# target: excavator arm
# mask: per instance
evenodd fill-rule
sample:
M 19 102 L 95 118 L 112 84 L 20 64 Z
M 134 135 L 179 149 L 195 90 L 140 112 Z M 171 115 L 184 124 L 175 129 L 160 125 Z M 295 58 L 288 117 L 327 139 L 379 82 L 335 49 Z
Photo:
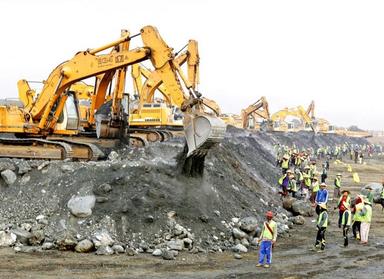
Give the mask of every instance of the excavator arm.
M 38 121 L 38 128 L 41 130 L 53 129 L 63 109 L 67 97 L 66 90 L 75 82 L 83 79 L 130 65 L 148 59 L 151 53 L 150 49 L 146 48 L 139 48 L 132 50 L 125 50 L 117 53 L 103 54 L 96 55 L 104 50 L 130 40 L 129 34 L 116 41 L 102 47 L 92 50 L 83 51 L 78 53 L 70 60 L 61 64 L 55 68 L 44 83 L 42 91 L 34 103 L 24 103 L 26 113 L 30 115 L 33 119 Z M 28 92 L 19 92 L 19 95 L 26 96 Z
M 245 109 L 242 110 L 242 124 L 244 129 L 248 128 L 248 124 L 249 118 L 250 116 L 261 118 L 267 120 L 265 121 L 270 121 L 270 116 L 268 103 L 265 97 L 263 95 L 261 98 L 254 103 L 249 106 Z

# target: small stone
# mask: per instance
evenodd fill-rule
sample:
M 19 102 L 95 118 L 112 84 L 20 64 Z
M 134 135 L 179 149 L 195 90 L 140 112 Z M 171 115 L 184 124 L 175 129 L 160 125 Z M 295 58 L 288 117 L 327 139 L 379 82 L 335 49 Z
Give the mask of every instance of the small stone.
M 98 196 L 96 196 L 96 202 L 99 203 L 104 203 L 108 201 L 110 199 L 108 197 Z
M 243 258 L 240 254 L 236 253 L 234 255 L 235 260 L 236 259 L 242 259 Z
M 17 177 L 15 173 L 11 170 L 7 169 L 9 170 L 5 170 L 1 172 L 1 176 L 7 185 L 11 185 L 16 181 Z
M 44 244 L 43 242 L 42 249 L 45 250 L 50 250 L 54 248 L 54 243 L 50 242 L 45 242 Z
M 248 250 L 245 246 L 241 244 L 237 244 L 236 246 L 232 247 L 232 249 L 234 252 L 247 253 L 248 251 Z
M 44 162 L 37 167 L 37 170 L 41 170 L 50 164 L 50 162 L 48 161 L 46 161 Z
M 220 216 L 221 213 L 219 212 L 221 211 L 215 210 L 214 213 L 215 215 Z
M 112 247 L 113 251 L 117 254 L 126 252 L 125 251 L 124 248 L 120 245 L 118 244 L 114 244 Z
M 117 160 L 119 156 L 117 152 L 115 151 L 111 151 L 111 152 L 108 156 L 108 158 L 110 161 Z
M 176 216 L 176 212 L 175 211 L 171 211 L 167 213 L 167 217 L 170 219 L 174 219 Z
M 152 254 L 154 256 L 162 256 L 162 250 L 160 249 L 155 249 Z
M 162 252 L 162 258 L 166 260 L 174 260 L 175 258 L 175 256 L 173 252 L 169 250 L 163 249 Z
M 153 223 L 154 221 L 154 217 L 152 215 L 148 215 L 145 219 L 146 222 L 149 223 Z
M 106 245 L 102 245 L 101 247 L 100 245 L 96 252 L 97 255 L 111 255 L 115 252 L 114 251 L 111 247 Z
M 136 253 L 134 249 L 129 247 L 127 247 L 125 251 L 125 253 L 129 256 L 134 256 Z
M 74 167 L 72 165 L 66 164 L 61 166 L 61 170 L 64 172 L 74 172 Z
M 205 215 L 201 215 L 200 217 L 199 215 L 199 218 L 202 222 L 207 223 L 208 223 L 209 219 L 209 217 Z

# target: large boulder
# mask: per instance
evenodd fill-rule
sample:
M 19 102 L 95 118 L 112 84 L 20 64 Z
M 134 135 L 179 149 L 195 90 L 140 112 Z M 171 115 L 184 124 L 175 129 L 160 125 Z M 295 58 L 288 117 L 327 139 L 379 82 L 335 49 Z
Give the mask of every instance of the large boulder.
M 26 245 L 29 244 L 29 240 L 32 236 L 32 234 L 28 231 L 25 230 L 21 228 L 14 228 L 16 229 L 12 229 L 11 232 L 16 235 L 18 241 L 21 243 Z
M 81 253 L 86 253 L 90 252 L 94 249 L 94 245 L 92 241 L 88 239 L 85 239 L 81 241 L 75 246 L 75 251 Z
M 103 245 L 99 247 L 96 252 L 97 255 L 110 255 L 114 254 L 114 250 L 109 246 L 105 245 Z
M 247 234 L 241 230 L 237 228 L 233 228 L 232 233 L 234 238 L 237 239 L 243 239 L 243 238 L 247 237 Z
M 174 240 L 168 241 L 167 243 L 167 247 L 171 250 L 176 250 L 180 251 L 183 250 L 184 246 L 184 241 L 180 239 L 176 239 Z
M 5 170 L 1 172 L 1 176 L 6 183 L 7 185 L 11 185 L 16 181 L 17 177 L 16 175 L 12 170 L 8 169 L 6 170 Z
M 233 252 L 246 253 L 248 252 L 248 250 L 245 246 L 241 244 L 238 244 L 232 247 Z
M 372 193 L 374 197 L 374 202 L 376 203 L 380 203 L 381 197 L 381 193 L 383 189 L 383 188 L 382 184 L 378 183 L 370 183 L 366 185 L 361 189 L 361 193 L 366 196 L 368 193 L 367 187 L 371 187 L 372 189 Z
M 82 218 L 92 215 L 92 210 L 95 206 L 96 198 L 94 195 L 88 195 L 84 196 L 72 196 L 67 205 L 70 210 L 71 214 L 77 217 Z
M 258 223 L 257 219 L 255 217 L 249 216 L 251 217 L 246 217 L 240 220 L 240 229 L 248 233 L 254 232 L 256 230 Z
M 0 246 L 10 246 L 12 245 L 16 242 L 17 236 L 13 233 L 12 232 L 0 231 Z
M 77 241 L 75 237 L 68 231 L 66 231 L 59 235 L 56 241 L 57 246 L 59 250 L 64 251 L 73 251 L 78 242 Z
M 310 202 L 302 200 L 297 200 L 292 203 L 292 207 L 291 211 L 292 211 L 294 215 L 298 215 L 307 216 L 309 217 L 314 215 L 314 210 L 310 203 Z
M 296 199 L 293 198 L 288 196 L 289 197 L 285 197 L 283 200 L 283 208 L 290 211 L 292 209 L 292 205 L 293 203 Z
M 115 242 L 109 234 L 108 232 L 104 231 L 99 231 L 94 234 L 92 240 L 95 245 L 96 249 L 97 248 L 101 246 L 112 246 Z
M 32 169 L 28 162 L 26 161 L 21 161 L 18 165 L 18 174 L 24 174 L 28 172 Z

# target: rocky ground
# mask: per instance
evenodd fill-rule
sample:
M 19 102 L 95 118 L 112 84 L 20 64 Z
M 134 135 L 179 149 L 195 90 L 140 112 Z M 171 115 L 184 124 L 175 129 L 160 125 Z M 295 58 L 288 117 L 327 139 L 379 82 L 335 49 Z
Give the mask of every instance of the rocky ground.
M 108 160 L 96 162 L 66 162 L 32 161 L 1 159 L 0 199 L 0 244 L 5 247 L 0 252 L 10 260 L 0 265 L 3 274 L 21 274 L 34 266 L 36 273 L 48 269 L 40 278 L 54 276 L 58 271 L 77 278 L 94 278 L 98 275 L 109 278 L 143 277 L 154 278 L 225 278 L 232 274 L 236 278 L 254 278 L 255 240 L 266 210 L 273 210 L 277 215 L 281 254 L 276 252 L 276 265 L 300 265 L 303 248 L 297 247 L 300 243 L 305 245 L 306 254 L 308 244 L 299 237 L 304 229 L 308 239 L 313 239 L 312 208 L 298 201 L 297 210 L 308 217 L 296 216 L 282 208 L 282 203 L 277 193 L 276 180 L 280 172 L 274 165 L 273 144 L 278 143 L 308 147 L 337 144 L 345 142 L 364 143 L 365 139 L 353 139 L 332 135 L 314 135 L 308 132 L 286 134 L 282 133 L 251 133 L 229 127 L 225 141 L 212 149 L 206 159 L 203 177 L 186 177 L 182 175 L 179 159 L 184 149 L 184 143 L 178 140 L 156 144 L 140 149 L 123 148 L 111 153 Z M 375 162 L 375 168 L 365 170 L 373 179 L 372 173 L 382 172 L 381 163 Z M 284 276 L 284 269 L 273 268 L 274 274 L 278 277 Z M 308 274 L 313 268 L 297 269 L 295 274 Z M 6 265 L 18 262 L 18 269 Z M 380 181 L 376 180 L 362 179 L 362 183 Z M 69 269 L 76 270 L 75 275 L 70 275 Z M 56 250 L 78 251 L 67 253 Z M 334 165 L 335 170 L 344 166 Z M 364 184 L 355 186 L 357 191 Z M 237 262 L 233 257 L 243 258 Z M 261 274 L 268 274 L 264 271 L 256 271 Z M 169 263 L 164 260 L 175 259 Z M 373 255 L 375 260 L 382 259 Z M 32 259 L 30 253 L 35 255 Z

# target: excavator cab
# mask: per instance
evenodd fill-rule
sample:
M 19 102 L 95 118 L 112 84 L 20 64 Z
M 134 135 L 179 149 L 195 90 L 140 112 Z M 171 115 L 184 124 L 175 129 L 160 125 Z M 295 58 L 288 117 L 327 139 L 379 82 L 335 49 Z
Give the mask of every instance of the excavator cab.
M 78 130 L 79 128 L 79 114 L 77 102 L 78 102 L 74 92 L 72 91 L 68 91 L 68 97 L 65 103 L 65 105 L 55 127 L 55 130 Z

